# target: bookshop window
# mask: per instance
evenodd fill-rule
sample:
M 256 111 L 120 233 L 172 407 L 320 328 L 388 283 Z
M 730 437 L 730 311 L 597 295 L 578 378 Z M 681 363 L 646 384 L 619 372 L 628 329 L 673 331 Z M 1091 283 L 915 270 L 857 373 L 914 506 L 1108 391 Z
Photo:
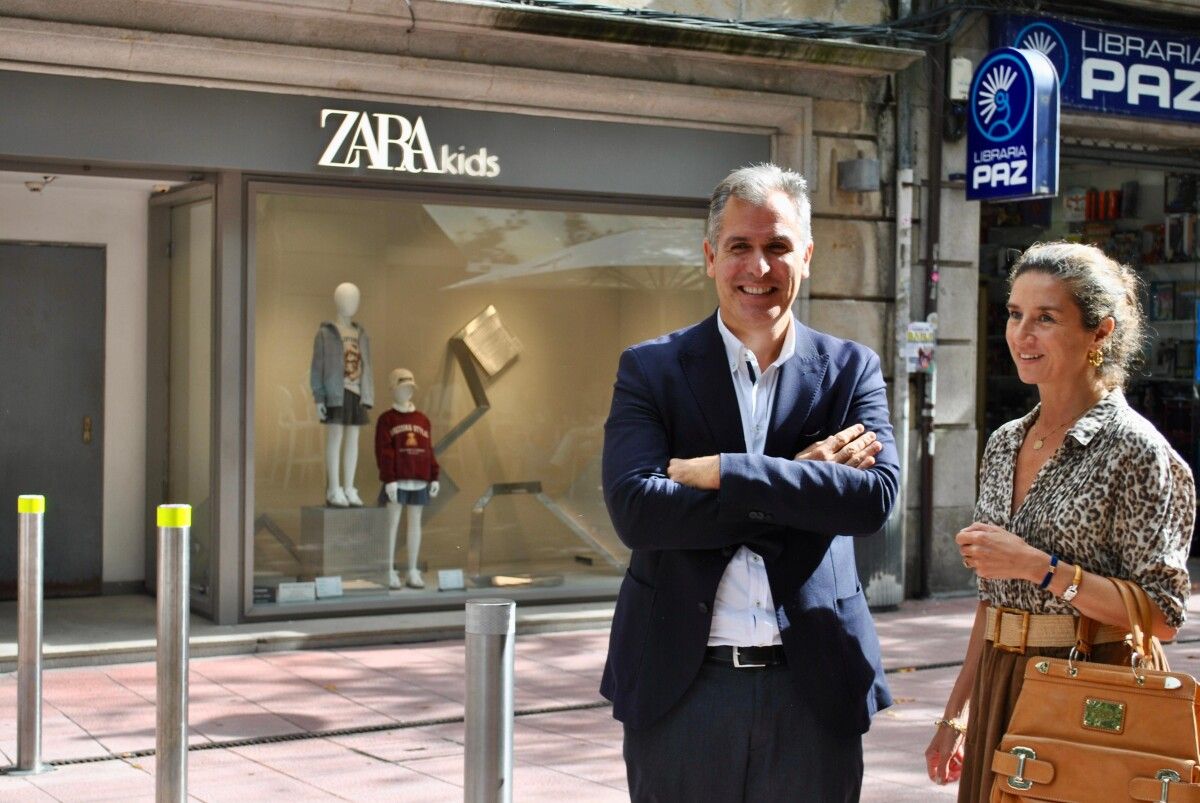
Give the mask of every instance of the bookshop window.
M 701 319 L 716 303 L 702 265 L 702 219 L 421 202 L 337 192 L 296 191 L 272 185 L 252 192 L 254 303 L 254 608 L 358 600 L 455 605 L 438 588 L 559 587 L 564 597 L 613 592 L 629 555 L 612 531 L 601 493 L 600 463 L 603 431 L 619 354 L 625 346 Z
M 1197 472 L 1197 441 L 1200 434 L 1195 387 L 1197 383 L 1197 307 L 1200 302 L 1200 253 L 1198 224 L 1200 175 L 1130 166 L 1090 164 L 1063 159 L 1058 198 L 1016 203 L 985 203 L 982 207 L 980 266 L 987 311 L 981 317 L 981 375 L 987 377 L 981 408 L 980 432 L 984 438 L 1001 424 L 1028 411 L 1036 401 L 1036 390 L 1018 381 L 1004 339 L 1006 274 L 1018 252 L 1035 242 L 1060 239 L 1097 245 L 1113 258 L 1136 268 L 1142 280 L 1149 338 L 1142 362 L 1131 374 L 1125 393 L 1131 405 L 1149 419 Z

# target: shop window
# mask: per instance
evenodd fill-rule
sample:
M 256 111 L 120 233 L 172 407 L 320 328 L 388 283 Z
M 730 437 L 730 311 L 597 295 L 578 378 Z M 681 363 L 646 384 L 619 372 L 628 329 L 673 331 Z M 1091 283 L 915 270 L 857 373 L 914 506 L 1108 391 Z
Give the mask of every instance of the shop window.
M 699 218 L 422 202 L 340 193 L 259 187 L 251 193 L 251 270 L 253 271 L 253 611 L 278 611 L 302 603 L 462 604 L 437 591 L 461 578 L 471 588 L 555 588 L 565 598 L 611 593 L 629 554 L 615 536 L 604 507 L 599 478 L 604 423 L 620 350 L 628 345 L 696 321 L 716 307 L 711 284 L 704 275 Z M 424 454 L 426 427 L 419 416 L 389 419 L 382 440 L 413 458 L 398 468 L 421 514 L 419 548 L 409 561 L 409 522 L 413 504 L 398 513 L 382 497 L 376 447 L 378 420 L 411 393 L 411 402 L 426 419 L 439 470 L 439 494 L 426 500 L 419 485 L 433 477 Z M 340 425 L 343 444 L 328 455 L 333 427 L 321 422 L 316 404 L 329 391 L 318 376 L 316 397 L 312 373 L 313 354 L 347 335 L 358 347 L 340 344 L 337 370 L 345 388 L 347 365 L 361 402 L 372 402 L 362 426 Z M 351 284 L 359 295 L 338 295 L 360 330 L 336 325 L 335 290 Z M 338 486 L 330 487 L 327 460 L 337 458 Z M 393 396 L 394 378 L 411 390 Z M 340 416 L 353 403 L 343 395 Z

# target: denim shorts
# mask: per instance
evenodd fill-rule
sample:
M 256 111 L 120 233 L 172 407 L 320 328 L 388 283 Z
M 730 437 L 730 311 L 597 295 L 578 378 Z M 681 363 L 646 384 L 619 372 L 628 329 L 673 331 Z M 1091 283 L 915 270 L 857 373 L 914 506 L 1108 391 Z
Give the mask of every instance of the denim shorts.
M 411 491 L 401 489 L 397 489 L 397 503 L 404 505 L 416 505 L 423 506 L 428 504 L 430 500 L 430 495 L 428 485 L 420 490 Z M 390 501 L 387 496 L 386 491 L 386 486 L 382 486 L 378 498 L 378 504 L 383 507 Z

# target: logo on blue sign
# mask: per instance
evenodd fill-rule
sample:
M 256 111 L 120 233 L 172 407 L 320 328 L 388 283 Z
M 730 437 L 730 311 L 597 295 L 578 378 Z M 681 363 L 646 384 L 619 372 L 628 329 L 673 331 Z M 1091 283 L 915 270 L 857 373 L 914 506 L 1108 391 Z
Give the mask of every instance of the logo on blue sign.
M 1050 60 L 1041 51 L 1010 48 L 1002 48 L 991 53 L 980 63 L 971 84 L 968 133 L 967 198 L 971 200 L 990 200 L 1032 198 L 1056 194 L 1058 167 L 1058 77 Z
M 1030 110 L 1032 80 L 1024 61 L 1009 54 L 1001 54 L 989 60 L 987 68 L 978 70 L 972 88 L 972 95 L 975 99 L 972 109 L 975 119 L 975 123 L 986 138 L 993 142 L 1003 142 L 1009 139 L 1024 125 Z
M 1070 71 L 1070 54 L 1061 32 L 1050 24 L 1039 21 L 1027 25 L 1018 32 L 1015 38 L 1015 46 L 1022 49 L 1039 51 L 1050 60 L 1059 77 L 1060 88 Z

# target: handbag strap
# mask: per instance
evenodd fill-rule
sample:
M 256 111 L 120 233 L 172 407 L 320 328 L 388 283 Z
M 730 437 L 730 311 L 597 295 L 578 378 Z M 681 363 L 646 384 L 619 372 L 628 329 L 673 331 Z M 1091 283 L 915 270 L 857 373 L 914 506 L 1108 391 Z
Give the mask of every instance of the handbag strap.
M 1132 645 L 1138 652 L 1145 668 L 1169 672 L 1169 665 L 1160 641 L 1153 634 L 1153 603 L 1140 585 L 1132 581 L 1109 578 L 1117 588 L 1122 598 L 1131 626 Z

